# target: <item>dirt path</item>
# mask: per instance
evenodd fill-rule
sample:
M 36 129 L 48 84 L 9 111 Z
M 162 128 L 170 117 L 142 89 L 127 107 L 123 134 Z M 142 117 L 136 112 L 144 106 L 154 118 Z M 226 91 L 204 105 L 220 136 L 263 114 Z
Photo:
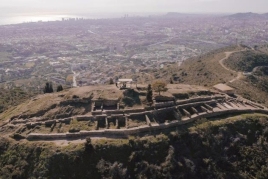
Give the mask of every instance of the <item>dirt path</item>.
M 233 73 L 237 73 L 237 76 L 233 79 L 228 82 L 232 83 L 237 80 L 241 79 L 243 77 L 243 73 L 238 71 L 235 71 L 231 69 L 224 65 L 224 61 L 229 58 L 231 54 L 238 52 L 241 52 L 247 50 L 245 49 L 242 50 L 229 52 L 225 52 L 226 57 L 225 57 L 219 61 L 220 65 L 225 69 Z

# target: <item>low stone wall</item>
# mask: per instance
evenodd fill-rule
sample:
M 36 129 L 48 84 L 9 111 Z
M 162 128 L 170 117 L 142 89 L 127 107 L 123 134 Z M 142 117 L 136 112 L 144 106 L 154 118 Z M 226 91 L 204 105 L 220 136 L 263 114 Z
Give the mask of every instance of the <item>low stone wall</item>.
M 165 102 L 174 101 L 175 99 L 175 97 L 161 96 L 155 96 L 154 98 L 156 102 Z
M 101 115 L 102 113 L 102 111 L 92 111 L 92 115 Z
M 145 111 L 144 107 L 143 109 L 126 109 L 125 108 L 124 113 L 138 113 L 145 112 Z
M 94 120 L 94 116 L 76 116 L 75 119 L 76 117 L 77 121 L 89 121 L 92 120 L 90 121 Z
M 174 115 L 175 108 L 174 107 L 170 107 L 168 108 L 164 108 L 152 111 L 152 114 L 154 118 L 157 121 L 155 122 L 161 123 L 165 122 L 166 119 L 174 120 L 176 117 Z
M 59 122 L 68 124 L 69 123 L 70 123 L 73 118 L 71 116 L 70 118 L 58 119 Z
M 27 136 L 28 141 L 29 140 L 53 140 L 60 139 L 77 138 L 89 136 L 108 137 L 117 136 L 122 137 L 126 137 L 129 135 L 134 135 L 140 133 L 147 132 L 153 130 L 161 130 L 169 128 L 174 127 L 188 123 L 190 123 L 198 119 L 203 118 L 215 117 L 220 115 L 227 114 L 251 113 L 259 113 L 268 114 L 268 111 L 263 109 L 228 109 L 226 110 L 218 111 L 214 112 L 202 113 L 191 118 L 189 118 L 179 121 L 171 121 L 170 123 L 158 124 L 151 124 L 151 126 L 147 125 L 142 126 L 129 129 L 111 129 L 103 130 L 85 131 L 81 131 L 77 133 L 70 133 L 48 134 L 42 134 L 32 133 Z
M 57 122 L 55 121 L 57 120 L 49 120 L 44 122 L 46 126 L 49 126 Z
M 112 118 L 122 118 L 126 117 L 122 114 L 114 114 L 108 117 Z
M 151 126 L 151 122 L 148 116 L 146 114 L 145 116 L 147 125 Z
M 112 110 L 110 111 L 106 111 L 104 112 L 108 115 L 118 114 L 122 114 L 125 112 L 121 110 Z
M 25 124 L 30 121 L 27 119 L 23 120 L 25 119 L 15 119 L 10 122 L 10 123 L 15 125 L 18 124 Z
M 205 103 L 209 105 L 210 104 L 217 103 L 217 101 L 215 100 L 209 100 L 209 101 L 195 102 L 184 104 L 178 105 L 177 108 L 183 108 L 194 107 L 202 105 Z
M 117 106 L 117 105 L 119 101 L 118 99 L 116 100 L 107 100 L 103 101 L 103 105 L 106 106 Z
M 99 115 L 95 116 L 95 119 L 97 120 L 107 118 L 107 115 Z
M 145 109 L 147 111 L 154 110 L 154 106 L 149 106 L 151 107 L 146 106 Z
M 86 104 L 90 103 L 90 100 L 80 99 L 72 99 L 70 100 L 62 101 L 61 100 L 60 105 L 68 105 L 74 103 L 82 103 Z
M 118 105 L 116 104 L 120 101 L 117 99 L 94 99 L 96 100 L 92 100 L 92 102 L 95 102 L 95 106 L 103 106 L 101 105 L 108 106 L 113 106 Z
M 136 113 L 132 113 L 127 116 L 130 118 L 135 118 L 144 117 L 145 115 L 146 114 Z
M 29 140 L 49 140 L 62 139 L 66 139 L 66 133 L 50 134 L 44 134 L 36 133 L 32 133 L 28 135 L 27 138 Z
M 170 107 L 175 105 L 174 101 L 171 101 L 167 102 L 155 103 L 155 107 L 158 108 Z
M 224 99 L 226 97 L 219 95 L 215 96 L 201 97 L 199 97 L 185 100 L 180 100 L 176 101 L 177 106 L 178 105 L 182 105 L 187 103 L 191 103 L 200 102 L 214 100 Z
M 28 128 L 32 128 L 36 126 L 44 125 L 44 122 L 33 122 L 35 123 L 28 122 L 30 123 L 26 123 L 26 125 Z

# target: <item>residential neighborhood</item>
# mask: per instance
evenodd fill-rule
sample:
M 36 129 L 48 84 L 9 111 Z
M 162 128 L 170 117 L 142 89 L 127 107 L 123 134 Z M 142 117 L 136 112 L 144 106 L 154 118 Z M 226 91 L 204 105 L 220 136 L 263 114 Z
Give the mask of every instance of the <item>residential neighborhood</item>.
M 253 48 L 255 44 L 265 44 L 268 40 L 268 18 L 248 19 L 242 19 L 231 16 L 207 15 L 188 15 L 178 16 L 172 13 L 169 13 L 163 16 L 133 17 L 125 16 L 121 18 L 109 19 L 86 19 L 80 18 L 62 19 L 62 21 L 38 22 L 25 23 L 13 25 L 4 25 L 0 26 L 0 81 L 2 86 L 9 88 L 16 86 L 35 89 L 38 93 L 46 81 L 51 81 L 55 84 L 61 84 L 69 87 L 73 87 L 108 83 L 110 78 L 117 80 L 120 78 L 131 78 L 137 74 L 143 74 L 149 76 L 148 71 L 151 70 L 164 68 L 168 63 L 174 63 L 179 66 L 181 63 L 189 58 L 203 54 L 218 48 L 240 43 Z M 135 79 L 140 83 L 140 79 Z

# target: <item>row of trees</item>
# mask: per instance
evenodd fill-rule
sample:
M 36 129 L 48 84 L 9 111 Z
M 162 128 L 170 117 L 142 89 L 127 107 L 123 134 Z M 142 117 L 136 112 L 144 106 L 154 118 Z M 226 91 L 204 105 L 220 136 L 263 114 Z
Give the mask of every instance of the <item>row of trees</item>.
M 53 93 L 54 92 L 52 83 L 51 82 L 47 82 L 45 85 L 44 89 L 43 90 L 44 93 Z M 56 92 L 57 90 L 57 92 L 62 91 L 63 91 L 63 89 L 62 85 L 58 85 L 57 88 Z

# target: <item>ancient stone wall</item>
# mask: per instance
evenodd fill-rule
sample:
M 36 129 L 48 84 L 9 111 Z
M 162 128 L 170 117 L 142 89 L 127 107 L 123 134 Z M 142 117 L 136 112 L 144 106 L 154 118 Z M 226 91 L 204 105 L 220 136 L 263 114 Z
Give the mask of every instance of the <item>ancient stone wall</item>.
M 168 101 L 170 102 L 165 102 L 155 103 L 155 107 L 157 108 L 161 108 L 174 106 L 174 101 Z
M 98 99 L 96 100 L 92 100 L 92 102 L 95 102 L 95 106 L 103 106 L 101 105 L 108 106 L 113 106 L 118 105 L 116 104 L 120 101 L 117 99 Z
M 143 109 L 124 109 L 124 113 L 138 113 L 145 112 L 145 111 L 144 107 Z
M 228 110 L 224 110 L 215 112 L 203 113 L 194 117 L 178 121 L 171 121 L 170 123 L 156 124 L 146 125 L 129 129 L 112 129 L 102 130 L 86 131 L 82 131 L 75 133 L 70 133 L 48 134 L 42 134 L 32 133 L 27 136 L 27 139 L 32 140 L 54 140 L 59 139 L 76 138 L 88 136 L 108 137 L 115 136 L 126 137 L 129 135 L 134 135 L 139 133 L 146 132 L 154 130 L 162 130 L 168 128 L 174 127 L 195 121 L 196 120 L 202 118 L 206 118 L 213 117 L 225 114 L 229 114 L 250 113 L 259 113 L 268 114 L 268 111 L 263 109 L 246 109 L 242 110 L 238 109 L 226 109 Z
M 176 99 L 174 97 L 162 96 L 155 96 L 154 98 L 156 102 L 164 102 L 173 101 Z
M 180 100 L 176 101 L 177 106 L 178 105 L 182 105 L 188 103 L 192 103 L 205 101 L 209 101 L 215 99 L 213 100 L 223 99 L 226 97 L 219 95 L 216 96 L 200 97 L 190 99 L 184 100 Z
M 94 116 L 76 116 L 75 119 L 76 117 L 77 121 L 90 121 L 94 120 Z
M 104 112 L 108 115 L 118 114 L 122 114 L 125 112 L 121 110 L 112 110 L 110 111 L 106 111 Z
M 86 104 L 90 103 L 90 100 L 80 99 L 72 99 L 70 100 L 61 101 L 60 104 L 61 105 L 67 105 L 75 103 L 82 103 Z
M 212 104 L 218 102 L 214 100 L 211 100 L 209 101 L 195 102 L 183 104 L 177 106 L 177 108 L 183 108 L 194 107 L 199 106 L 203 104 L 204 104 L 204 102 L 207 104 Z

